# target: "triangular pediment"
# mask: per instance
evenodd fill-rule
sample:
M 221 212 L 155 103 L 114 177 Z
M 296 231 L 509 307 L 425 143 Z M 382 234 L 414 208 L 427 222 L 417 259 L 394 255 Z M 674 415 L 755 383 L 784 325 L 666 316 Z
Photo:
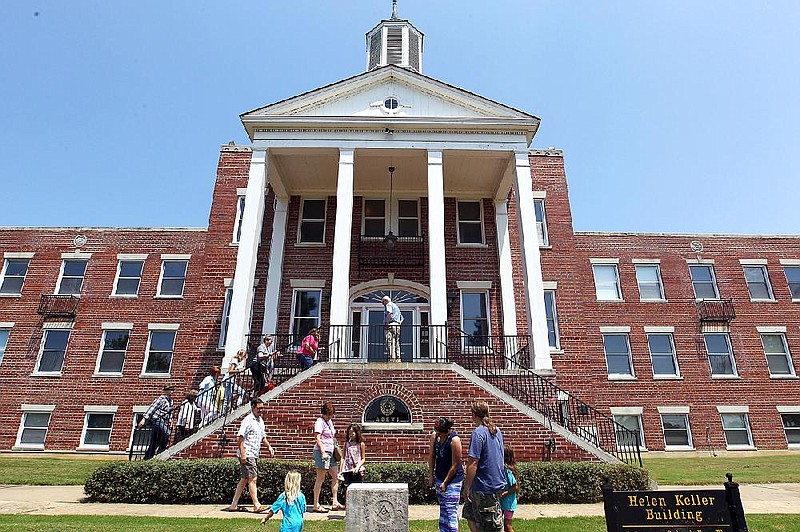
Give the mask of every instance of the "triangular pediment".
M 245 124 L 261 120 L 272 121 L 279 118 L 345 117 L 364 118 L 458 119 L 532 120 L 539 121 L 536 117 L 459 88 L 409 70 L 390 65 L 349 78 L 279 102 L 245 113 L 241 117 Z

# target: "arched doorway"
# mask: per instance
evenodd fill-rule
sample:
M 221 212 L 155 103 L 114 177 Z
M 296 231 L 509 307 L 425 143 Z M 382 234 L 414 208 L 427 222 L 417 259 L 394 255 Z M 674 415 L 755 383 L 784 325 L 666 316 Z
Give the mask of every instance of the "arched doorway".
M 401 350 L 401 361 L 406 362 L 418 362 L 430 360 L 429 334 L 429 299 L 408 289 L 388 288 L 380 288 L 354 297 L 351 302 L 350 322 L 353 329 L 351 339 L 351 361 L 376 362 L 386 362 L 388 358 L 385 341 L 384 316 L 384 308 L 381 301 L 387 294 L 399 307 L 404 317 L 400 338 Z

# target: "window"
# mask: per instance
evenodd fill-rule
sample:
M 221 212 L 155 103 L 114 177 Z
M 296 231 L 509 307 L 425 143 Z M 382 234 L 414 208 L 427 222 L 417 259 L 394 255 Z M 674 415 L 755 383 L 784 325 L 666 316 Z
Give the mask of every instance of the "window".
M 0 324 L 0 362 L 1 364 L 6 350 L 8 339 L 10 332 L 11 324 Z
M 660 268 L 658 264 L 636 264 L 635 267 L 638 287 L 640 295 L 640 300 L 665 300 L 664 293 L 660 275 Z
M 158 296 L 163 297 L 182 297 L 186 278 L 188 260 L 162 260 L 162 269 L 160 282 Z
M 96 372 L 99 374 L 122 374 L 124 362 L 130 334 L 130 330 L 116 329 L 109 329 L 103 331 L 100 353 L 99 354 Z
M 534 199 L 534 205 L 536 224 L 537 234 L 540 246 L 548 246 L 549 244 L 548 234 L 544 204 L 544 200 L 540 199 Z
M 457 201 L 458 231 L 458 244 L 484 244 L 483 223 L 481 201 Z
M 64 361 L 71 330 L 69 329 L 45 329 L 43 335 L 42 344 L 38 362 L 35 373 L 60 373 L 62 369 Z
M 232 298 L 233 288 L 226 288 L 222 314 L 222 318 L 220 328 L 220 336 L 218 346 L 220 349 L 224 348 L 226 344 Z
M 609 377 L 618 376 L 634 376 L 629 342 L 627 334 L 603 334 L 603 338 L 604 348 L 607 365 L 607 372 Z
M 620 427 L 615 427 L 616 439 L 618 447 L 634 447 L 637 443 L 640 449 L 645 449 L 643 433 L 641 423 L 641 414 L 629 415 L 613 415 L 614 422 L 635 433 L 635 436 L 627 432 L 620 430 Z
M 688 420 L 688 414 L 662 414 L 661 415 L 662 426 L 666 448 L 692 448 L 692 441 L 690 428 Z
M 62 272 L 60 281 L 57 290 L 57 294 L 62 295 L 80 295 L 84 278 L 86 268 L 88 260 L 72 260 L 64 259 L 62 265 Z
M 398 236 L 403 237 L 412 237 L 419 236 L 419 213 L 417 200 L 398 200 L 397 205 L 398 217 L 397 221 L 398 227 Z
M 243 219 L 244 215 L 245 199 L 244 195 L 237 195 L 236 214 L 234 224 L 232 243 L 236 243 L 240 242 L 241 236 Z
M 307 334 L 310 329 L 320 326 L 321 290 L 295 290 L 293 305 L 291 332 L 294 337 L 301 338 Z
M 0 277 L 0 295 L 20 295 L 22 291 L 23 286 L 29 263 L 29 259 L 5 259 L 2 275 Z
M 752 436 L 750 430 L 749 422 L 747 413 L 721 413 L 723 429 L 728 447 L 753 447 Z
M 678 368 L 672 333 L 652 333 L 647 335 L 653 371 L 653 376 L 679 376 Z
M 695 297 L 697 299 L 719 299 L 719 293 L 717 289 L 713 265 L 691 265 L 689 266 Z
M 616 264 L 592 264 L 593 269 L 597 299 L 601 301 L 612 300 L 622 300 L 622 295 L 619 280 L 618 269 Z
M 386 224 L 385 201 L 382 199 L 364 199 L 364 236 L 371 237 L 384 237 L 386 233 Z
M 488 298 L 488 292 L 483 291 L 479 292 L 469 292 L 461 291 L 461 328 L 465 334 L 463 340 L 465 348 L 474 347 L 484 347 L 488 345 L 489 339 Z
M 313 200 L 307 199 L 302 201 L 302 211 L 299 234 L 299 243 L 324 243 L 325 229 L 326 200 Z
M 790 447 L 796 447 L 800 446 L 800 411 L 796 412 L 791 412 L 781 413 L 781 418 L 787 442 Z
M 549 347 L 552 349 L 560 349 L 557 318 L 555 303 L 555 291 L 549 290 L 545 290 L 544 295 L 545 311 L 547 324 Z
M 727 333 L 704 333 L 705 344 L 711 369 L 711 376 L 736 376 L 736 369 L 729 337 Z
M 142 260 L 119 260 L 118 265 L 117 279 L 116 281 L 114 295 L 123 296 L 134 296 L 138 295 L 144 261 Z
M 102 412 L 86 412 L 83 435 L 81 442 L 82 447 L 107 449 L 109 445 L 111 433 L 114 417 L 114 413 Z
M 170 372 L 176 335 L 176 330 L 161 330 L 155 329 L 150 331 L 149 339 L 145 361 L 144 373 L 149 374 L 168 375 Z
M 743 266 L 744 273 L 751 300 L 772 300 L 773 296 L 769 280 L 766 266 L 760 265 L 756 266 Z
M 800 266 L 784 266 L 784 271 L 790 291 L 793 300 L 800 300 Z
M 17 446 L 22 448 L 39 449 L 43 450 L 45 446 L 46 437 L 53 407 L 41 406 L 40 408 L 34 405 L 26 407 L 31 409 L 23 412 L 17 439 Z
M 794 368 L 784 333 L 765 333 L 760 335 L 769 370 L 771 376 L 794 376 Z

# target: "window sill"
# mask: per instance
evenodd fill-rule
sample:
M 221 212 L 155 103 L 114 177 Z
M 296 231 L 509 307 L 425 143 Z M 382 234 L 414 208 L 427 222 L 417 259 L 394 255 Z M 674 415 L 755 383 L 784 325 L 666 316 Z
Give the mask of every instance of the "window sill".
M 634 375 L 608 375 L 608 380 L 611 381 L 617 381 L 621 382 L 630 381 L 636 381 L 638 380 L 636 376 Z
M 755 303 L 777 303 L 779 302 L 775 299 L 752 299 L 751 297 L 750 302 Z
M 227 245 L 230 247 L 239 247 L 239 242 L 231 242 Z
M 111 294 L 108 298 L 115 299 L 136 299 L 138 298 L 138 294 Z
M 599 303 L 623 303 L 626 301 L 623 299 L 597 299 L 596 301 Z
M 153 299 L 183 299 L 183 295 L 157 295 L 153 297 L 155 298 Z
M 665 446 L 664 450 L 667 451 L 695 451 L 696 449 L 692 446 Z
M 61 371 L 57 372 L 40 372 L 36 371 L 30 374 L 30 376 L 35 377 L 49 377 L 58 378 L 62 377 L 62 373 Z
M 669 301 L 666 299 L 658 299 L 652 298 L 654 299 L 640 299 L 640 302 L 645 303 L 666 303 Z
M 755 451 L 758 449 L 754 446 L 750 445 L 728 445 L 727 447 L 726 445 L 726 450 L 735 451 Z
M 24 445 L 16 445 L 11 448 L 11 451 L 44 451 L 45 449 L 44 444 L 38 445 L 31 445 L 33 444 Z
M 365 432 L 372 431 L 390 432 L 393 431 L 420 431 L 424 430 L 424 423 L 363 423 L 362 426 Z
M 78 298 L 81 298 L 81 294 L 79 293 L 76 294 L 72 293 L 73 294 L 67 293 L 63 294 L 59 293 L 55 293 L 51 295 L 60 296 L 70 296 Z
M 156 374 L 150 373 L 141 373 L 138 378 L 145 379 L 167 379 L 171 378 L 171 377 L 170 373 L 160 374 L 161 373 Z
M 713 375 L 712 373 L 711 378 L 713 380 L 739 380 L 742 378 L 738 375 Z
M 325 247 L 327 243 L 323 242 L 297 242 L 296 244 L 295 242 L 295 247 L 310 247 L 314 248 Z M 379 239 L 383 241 L 383 238 Z
M 22 294 L 20 293 L 0 293 L 0 298 L 21 298 Z
M 546 249 L 550 250 L 553 249 L 553 246 L 549 244 L 545 245 L 540 245 L 539 247 L 540 251 L 542 249 Z
M 459 243 L 455 246 L 458 248 L 489 248 L 488 244 L 482 243 Z
M 75 448 L 76 452 L 109 452 L 109 445 L 104 446 L 96 445 L 83 445 Z
M 91 376 L 94 378 L 119 378 L 123 377 L 123 373 L 122 372 L 116 373 L 104 373 L 96 372 Z
M 680 375 L 654 375 L 653 378 L 654 380 L 669 381 L 680 381 L 684 380 L 684 377 Z
M 549 353 L 552 355 L 562 355 L 564 354 L 564 350 L 559 348 L 552 348 L 551 346 Z
M 775 374 L 777 375 L 770 374 L 770 379 L 775 380 L 797 380 L 799 376 L 792 374 Z

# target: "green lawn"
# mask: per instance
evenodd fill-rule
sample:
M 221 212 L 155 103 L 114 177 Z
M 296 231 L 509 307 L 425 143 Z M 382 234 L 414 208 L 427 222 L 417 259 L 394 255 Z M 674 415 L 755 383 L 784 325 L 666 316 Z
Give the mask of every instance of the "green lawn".
M 94 470 L 110 461 L 106 460 L 64 457 L 36 456 L 32 457 L 24 455 L 2 455 L 0 459 L 0 484 L 21 485 L 83 485 L 85 481 Z
M 123 529 L 127 532 L 159 532 L 166 529 L 172 532 L 182 531 L 213 532 L 239 531 L 243 529 L 258 529 L 267 532 L 276 532 L 279 528 L 279 521 L 270 521 L 265 528 L 257 527 L 257 521 L 253 519 L 170 519 L 112 516 L 114 517 L 92 516 L 56 516 L 0 515 L 0 530 L 12 530 L 16 532 L 40 531 L 45 532 L 56 530 L 63 532 L 103 532 Z M 514 526 L 515 532 L 605 532 L 606 528 L 604 518 L 546 518 L 524 521 L 515 519 Z M 749 532 L 794 532 L 800 529 L 800 515 L 752 515 L 747 517 Z M 309 521 L 305 523 L 304 532 L 344 531 L 344 521 Z M 436 531 L 438 527 L 436 521 L 411 521 L 410 532 Z M 468 530 L 466 523 L 462 522 L 461 530 Z
M 707 484 L 712 485 L 721 484 L 726 481 L 725 473 L 731 472 L 735 481 L 741 484 L 800 482 L 800 454 L 786 455 L 705 457 L 643 458 L 644 466 L 649 471 L 651 478 L 663 485 L 698 485 Z

